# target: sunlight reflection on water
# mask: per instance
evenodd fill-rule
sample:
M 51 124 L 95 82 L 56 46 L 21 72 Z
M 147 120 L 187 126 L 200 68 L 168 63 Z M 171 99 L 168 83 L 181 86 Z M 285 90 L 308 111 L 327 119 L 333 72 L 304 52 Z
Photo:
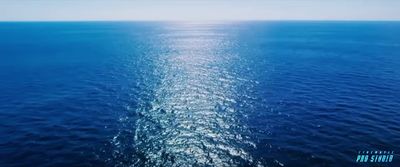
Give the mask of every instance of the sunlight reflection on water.
M 235 74 L 230 72 L 228 68 L 230 59 L 234 59 L 235 55 L 220 52 L 229 47 L 234 47 L 233 43 L 222 34 L 214 33 L 209 26 L 202 26 L 196 25 L 186 25 L 162 35 L 163 40 L 168 52 L 160 56 L 156 63 L 156 75 L 160 76 L 161 80 L 155 91 L 155 98 L 151 103 L 151 110 L 139 109 L 141 117 L 137 122 L 135 137 L 136 148 L 145 156 L 138 164 L 151 166 L 156 165 L 176 166 L 199 165 L 232 166 L 253 163 L 253 158 L 245 149 L 249 147 L 255 147 L 255 144 L 249 141 L 247 136 L 240 134 L 247 129 L 236 118 L 235 101 L 235 84 L 241 80 L 236 80 Z

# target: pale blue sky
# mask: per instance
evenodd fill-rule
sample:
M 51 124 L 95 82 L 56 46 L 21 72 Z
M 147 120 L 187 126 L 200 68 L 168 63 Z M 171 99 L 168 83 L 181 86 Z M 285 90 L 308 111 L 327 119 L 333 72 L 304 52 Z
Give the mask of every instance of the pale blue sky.
M 0 20 L 7 21 L 32 20 L 44 21 L 53 20 L 400 20 L 400 0 L 213 0 L 111 0 L 0 0 Z

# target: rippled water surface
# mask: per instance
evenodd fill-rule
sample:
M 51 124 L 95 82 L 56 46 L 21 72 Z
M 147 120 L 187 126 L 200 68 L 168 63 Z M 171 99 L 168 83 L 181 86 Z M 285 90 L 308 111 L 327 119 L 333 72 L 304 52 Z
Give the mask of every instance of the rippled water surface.
M 400 23 L 396 22 L 219 22 L 198 23 L 180 22 L 99 22 L 7 23 L 0 23 L 0 166 L 355 166 L 354 160 L 359 150 L 393 150 L 398 153 L 400 149 Z M 396 155 L 391 165 L 400 166 L 400 157 Z

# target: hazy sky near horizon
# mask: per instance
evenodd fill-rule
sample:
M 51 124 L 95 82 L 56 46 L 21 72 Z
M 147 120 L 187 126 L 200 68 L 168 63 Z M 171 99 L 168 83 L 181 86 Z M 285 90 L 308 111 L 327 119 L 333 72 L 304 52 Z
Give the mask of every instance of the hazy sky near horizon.
M 37 20 L 37 21 L 60 20 L 400 20 L 400 0 L 213 0 L 111 0 L 0 0 L 0 20 L 7 21 Z

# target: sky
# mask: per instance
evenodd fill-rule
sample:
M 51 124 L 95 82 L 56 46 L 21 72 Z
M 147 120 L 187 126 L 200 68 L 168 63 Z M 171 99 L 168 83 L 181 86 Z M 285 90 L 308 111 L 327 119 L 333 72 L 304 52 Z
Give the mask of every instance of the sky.
M 87 20 L 400 20 L 400 0 L 0 0 L 0 21 L 42 21 Z

